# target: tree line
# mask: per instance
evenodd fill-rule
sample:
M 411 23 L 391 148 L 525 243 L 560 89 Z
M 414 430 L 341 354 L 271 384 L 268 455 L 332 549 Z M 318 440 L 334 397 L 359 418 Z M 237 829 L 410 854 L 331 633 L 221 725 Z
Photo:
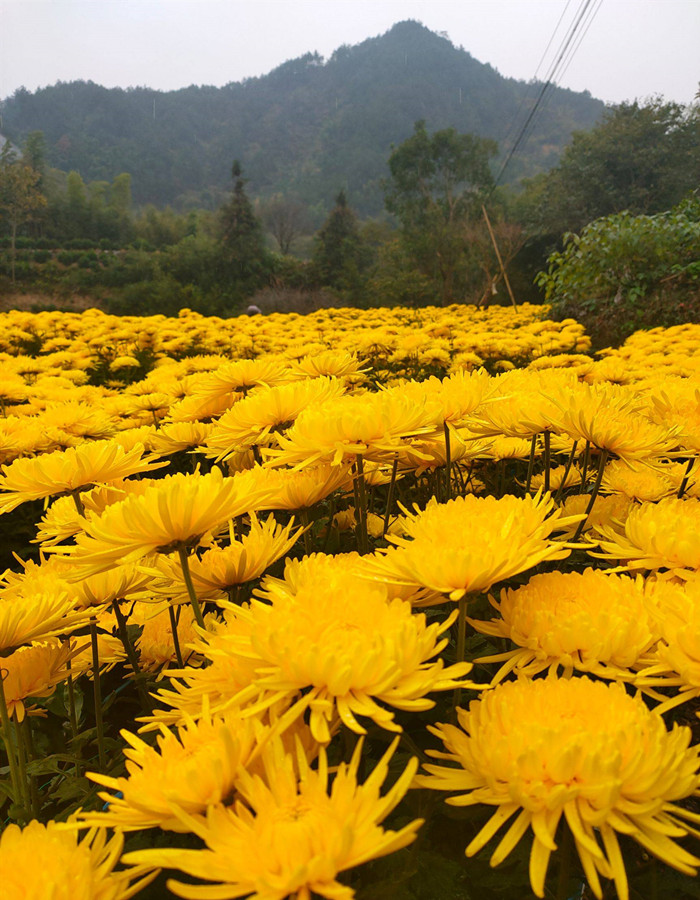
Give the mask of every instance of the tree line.
M 182 304 L 215 313 L 233 313 L 252 302 L 264 309 L 288 308 L 311 303 L 426 305 L 460 302 L 509 302 L 503 271 L 507 269 L 515 296 L 525 301 L 543 297 L 586 316 L 586 310 L 563 285 L 562 266 L 573 259 L 573 234 L 581 234 L 594 221 L 616 215 L 615 232 L 645 229 L 642 242 L 618 240 L 620 248 L 644 247 L 646 256 L 658 222 L 647 223 L 684 203 L 682 214 L 665 218 L 664 242 L 669 243 L 668 222 L 685 222 L 697 215 L 696 193 L 700 182 L 700 109 L 654 99 L 611 107 L 598 127 L 576 135 L 553 170 L 526 181 L 520 191 L 494 184 L 493 163 L 499 150 L 493 141 L 450 128 L 429 132 L 424 121 L 415 122 L 413 134 L 390 151 L 383 183 L 386 215 L 360 220 L 345 190 L 337 192 L 333 208 L 324 219 L 297 196 L 278 194 L 262 202 L 251 199 L 241 162 L 233 162 L 229 195 L 218 210 L 181 213 L 149 206 L 133 211 L 129 174 L 86 184 L 77 172 L 64 173 L 47 167 L 41 133 L 29 134 L 20 157 L 5 146 L 0 159 L 0 220 L 5 247 L 0 278 L 24 285 L 70 288 L 102 298 L 118 312 L 171 312 Z M 692 227 L 683 240 L 684 277 L 671 280 L 673 288 L 694 289 L 699 251 Z M 616 295 L 627 290 L 624 276 L 615 284 L 582 278 L 576 275 L 584 290 Z M 653 278 L 642 279 L 647 294 L 668 273 L 662 267 Z

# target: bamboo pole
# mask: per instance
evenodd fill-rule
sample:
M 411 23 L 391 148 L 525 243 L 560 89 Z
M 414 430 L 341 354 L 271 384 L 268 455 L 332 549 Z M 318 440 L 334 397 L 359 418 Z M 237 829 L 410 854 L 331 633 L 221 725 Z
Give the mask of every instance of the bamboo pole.
M 482 204 L 482 210 L 500 267 L 510 298 L 515 309 L 517 309 L 517 305 L 504 265 L 488 215 L 485 205 Z

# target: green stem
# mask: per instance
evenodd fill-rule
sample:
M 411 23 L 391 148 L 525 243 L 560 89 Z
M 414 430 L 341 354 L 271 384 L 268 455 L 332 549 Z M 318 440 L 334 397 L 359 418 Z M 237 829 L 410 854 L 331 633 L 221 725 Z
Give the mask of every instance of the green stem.
M 362 454 L 356 455 L 356 469 L 357 491 L 359 510 L 357 510 L 359 516 L 358 529 L 358 549 L 361 555 L 367 554 L 368 550 L 367 521 L 367 510 L 366 489 Z
M 571 874 L 572 862 L 573 841 L 571 833 L 566 823 L 562 823 L 563 833 L 560 853 L 559 851 L 560 862 L 557 886 L 556 900 L 566 900 L 569 896 L 568 887 Z
M 466 594 L 459 602 L 459 612 L 457 622 L 457 635 L 456 658 L 456 662 L 464 662 L 466 654 L 466 616 L 468 601 Z M 458 687 L 454 690 L 453 701 L 453 709 L 457 708 L 461 702 L 462 688 Z
M 121 641 L 134 674 L 134 679 L 141 702 L 145 712 L 149 715 L 152 710 L 148 695 L 143 682 L 144 675 L 140 667 L 139 662 L 134 646 L 129 638 L 126 618 L 119 604 L 119 600 L 115 598 L 112 604 L 117 622 L 118 630 Z
M 76 757 L 80 756 L 81 750 L 78 744 L 78 723 L 76 709 L 74 683 L 71 670 L 71 661 L 69 658 L 66 663 L 67 675 L 68 709 L 73 751 Z M 75 772 L 76 777 L 80 775 L 78 763 L 76 761 Z
M 499 481 L 498 494 L 499 498 L 504 496 L 505 492 L 506 484 L 506 460 L 505 458 L 499 461 Z
M 175 652 L 179 668 L 184 668 L 184 664 L 179 639 L 177 625 L 177 620 L 175 616 L 175 610 L 172 602 L 169 602 L 168 608 Z
M 90 621 L 90 629 L 92 653 L 93 683 L 94 706 L 99 764 L 100 770 L 105 771 L 107 766 L 106 755 L 104 745 L 104 733 L 102 711 L 102 705 L 101 688 L 99 667 L 99 660 L 96 618 L 92 617 Z
M 600 456 L 598 467 L 597 475 L 585 513 L 585 518 L 579 522 L 577 529 L 572 540 L 576 542 L 579 538 L 583 530 L 594 505 L 602 480 L 605 466 L 609 454 L 609 450 L 602 450 Z
M 576 439 L 573 443 L 565 468 L 562 480 L 555 496 L 555 503 L 559 504 L 561 500 L 569 473 L 574 460 L 578 442 Z
M 322 549 L 322 553 L 326 553 L 328 546 L 332 529 L 333 529 L 333 522 L 335 514 L 335 509 L 336 505 L 335 501 L 335 497 L 332 497 L 329 504 L 329 513 L 324 541 Z
M 31 722 L 29 716 L 25 715 L 21 723 L 18 723 L 18 741 L 21 740 L 24 750 L 25 757 L 28 762 L 33 761 L 35 757 L 34 746 L 31 731 Z M 41 806 L 35 776 L 32 775 L 27 777 L 31 812 L 33 818 L 39 819 Z
M 533 473 L 536 448 L 537 435 L 532 435 L 531 442 L 526 483 L 526 493 L 529 493 L 531 488 L 531 482 Z
M 550 477 L 551 455 L 551 434 L 549 430 L 544 431 L 544 491 L 549 493 L 550 487 Z
M 387 498 L 387 502 L 384 519 L 382 536 L 385 536 L 389 526 L 389 521 L 392 507 L 398 467 L 398 454 L 396 454 L 393 461 L 392 468 L 391 479 Z
M 451 454 L 450 433 L 447 421 L 445 421 L 443 425 L 444 432 L 445 450 L 446 461 L 445 466 L 445 500 L 448 501 L 451 499 Z
M 689 481 L 691 471 L 693 467 L 695 460 L 694 458 L 690 458 L 687 463 L 686 469 L 677 494 L 677 498 L 681 500 L 684 495 Z
M 19 722 L 16 717 L 16 712 L 13 722 L 15 731 L 17 747 L 18 774 L 25 816 L 25 821 L 29 821 L 32 817 L 31 808 L 31 792 L 28 775 L 26 769 L 27 761 L 25 753 L 26 748 L 23 740 Z
M 188 551 L 181 547 L 178 552 L 184 579 L 197 623 L 200 627 L 204 629 L 205 625 L 201 607 L 197 598 L 193 583 L 189 566 L 188 555 Z
M 81 517 L 85 517 L 85 509 L 79 494 L 79 491 L 76 489 L 71 492 L 72 497 L 78 513 Z
M 4 690 L 4 680 L 8 670 L 0 670 L 0 718 L 2 722 L 2 735 L 7 755 L 14 802 L 18 805 L 21 801 L 21 794 L 18 770 L 18 764 L 12 737 L 13 730 L 11 725 Z
M 581 487 L 579 493 L 585 493 L 588 476 L 588 469 L 590 461 L 590 442 L 587 439 L 583 459 L 582 470 Z
M 301 508 L 299 511 L 302 524 L 304 528 L 303 536 L 305 555 L 311 555 L 312 551 L 311 540 L 311 536 L 309 530 L 309 513 L 307 508 Z

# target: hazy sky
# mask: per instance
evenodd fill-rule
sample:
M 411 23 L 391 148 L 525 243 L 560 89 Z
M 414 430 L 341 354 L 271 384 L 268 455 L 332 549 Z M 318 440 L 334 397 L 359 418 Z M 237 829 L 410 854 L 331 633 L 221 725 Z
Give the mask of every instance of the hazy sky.
M 354 44 L 383 33 L 398 21 L 414 18 L 434 31 L 445 32 L 454 43 L 508 76 L 528 80 L 536 75 L 543 80 L 556 60 L 570 26 L 589 3 L 575 40 L 571 41 L 569 65 L 557 83 L 575 90 L 586 90 L 609 103 L 659 94 L 687 104 L 698 91 L 700 79 L 700 0 L 139 0 L 137 0 L 0 0 L 0 99 L 23 85 L 29 89 L 82 78 L 110 87 L 147 86 L 167 91 L 192 84 L 220 85 L 265 73 L 285 61 L 313 50 L 327 58 L 341 44 Z

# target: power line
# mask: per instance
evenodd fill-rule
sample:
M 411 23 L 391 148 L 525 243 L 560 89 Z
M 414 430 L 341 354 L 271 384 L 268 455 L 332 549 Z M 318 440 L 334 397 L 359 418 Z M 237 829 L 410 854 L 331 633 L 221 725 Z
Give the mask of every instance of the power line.
M 528 85 L 528 91 L 523 95 L 516 113 L 513 117 L 507 133 L 503 139 L 503 146 L 508 146 L 511 137 L 516 131 L 518 126 L 522 121 L 521 114 L 524 110 L 525 105 L 532 99 L 534 99 L 534 91 L 529 90 L 531 88 L 536 87 L 536 78 L 570 5 L 571 0 L 567 0 L 564 8 L 544 50 L 529 84 Z
M 602 0 L 593 0 L 593 4 L 586 14 L 587 18 L 583 18 L 579 27 L 583 29 L 580 33 L 575 44 L 571 46 L 569 50 L 562 61 L 562 65 L 557 75 L 557 79 L 560 83 L 572 61 L 602 4 Z M 552 92 L 550 88 L 545 94 L 540 109 L 540 113 L 544 112 L 552 96 Z M 525 143 L 528 139 L 534 127 L 534 118 L 523 135 L 521 143 Z
M 582 0 L 572 24 L 559 46 L 558 54 L 547 73 L 545 82 L 541 89 L 536 101 L 502 165 L 491 191 L 495 190 L 510 162 L 519 147 L 524 141 L 526 134 L 542 104 L 545 96 L 559 74 L 563 64 L 567 68 L 573 58 L 595 15 L 600 7 L 602 0 L 595 0 L 595 6 L 591 10 L 591 5 L 594 0 Z M 573 47 L 572 43 L 582 25 L 587 18 L 585 29 Z M 558 23 L 555 33 L 558 29 Z

